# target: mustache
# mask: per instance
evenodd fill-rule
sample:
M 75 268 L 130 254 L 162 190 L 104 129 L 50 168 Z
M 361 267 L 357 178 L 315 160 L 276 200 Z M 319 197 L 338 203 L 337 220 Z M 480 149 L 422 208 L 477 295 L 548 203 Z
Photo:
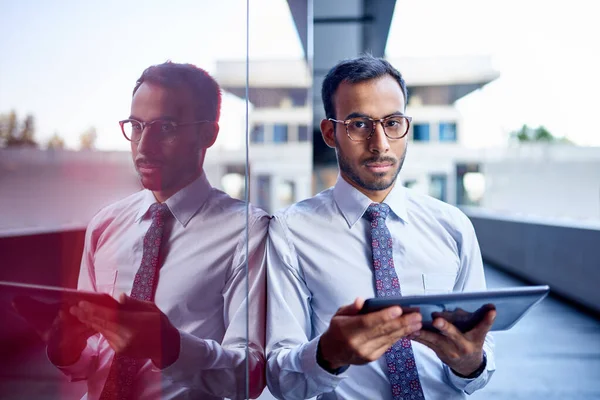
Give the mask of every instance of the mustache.
M 162 162 L 158 160 L 150 159 L 149 159 L 145 157 L 141 157 L 135 160 L 135 165 L 138 167 L 149 164 L 152 165 L 162 165 Z
M 364 160 L 362 164 L 364 165 L 374 163 L 391 163 L 392 165 L 397 163 L 397 159 L 390 157 L 375 157 Z

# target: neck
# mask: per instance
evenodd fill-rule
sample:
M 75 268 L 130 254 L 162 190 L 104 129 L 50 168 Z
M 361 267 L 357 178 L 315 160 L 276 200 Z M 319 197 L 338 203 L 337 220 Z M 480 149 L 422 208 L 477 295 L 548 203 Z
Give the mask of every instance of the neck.
M 179 184 L 171 188 L 167 188 L 163 190 L 157 191 L 152 191 L 154 196 L 159 203 L 163 203 L 175 194 L 190 184 L 198 178 L 199 178 L 203 171 L 201 169 L 195 173 L 196 174 L 191 175 L 179 182 Z
M 365 195 L 372 201 L 378 203 L 382 203 L 393 188 L 395 184 L 395 180 L 388 188 L 381 190 L 369 190 L 362 187 L 352 180 L 347 178 L 342 174 L 342 178 L 348 183 L 355 188 Z

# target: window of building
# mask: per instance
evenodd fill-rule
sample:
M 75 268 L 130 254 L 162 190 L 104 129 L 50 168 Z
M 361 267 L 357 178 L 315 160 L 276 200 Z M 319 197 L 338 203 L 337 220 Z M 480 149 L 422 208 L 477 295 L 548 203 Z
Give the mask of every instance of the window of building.
M 270 205 L 271 195 L 271 181 L 270 176 L 265 175 L 261 175 L 257 177 L 257 198 L 256 205 L 260 208 L 270 213 L 271 203 Z
M 295 200 L 295 186 L 294 182 L 290 181 L 282 181 L 277 185 L 276 194 L 279 202 L 279 206 L 284 207 L 292 204 Z
M 405 186 L 407 188 L 412 188 L 416 186 L 417 185 L 417 181 L 412 179 L 408 179 L 410 180 L 406 180 L 403 182 L 403 186 Z
M 443 201 L 447 201 L 447 175 L 430 175 L 429 195 L 439 200 Z
M 439 142 L 456 142 L 457 139 L 456 124 L 456 123 L 452 122 L 448 123 L 439 123 Z
M 264 125 L 260 124 L 256 124 L 258 125 L 255 125 L 251 132 L 251 136 L 250 139 L 252 143 L 264 143 Z
M 273 127 L 273 142 L 278 143 L 284 143 L 288 142 L 288 126 L 284 124 L 275 124 Z
M 429 141 L 430 139 L 430 125 L 427 123 L 418 123 L 413 125 L 413 140 L 416 141 Z
M 308 126 L 304 125 L 300 125 L 299 127 L 298 125 L 298 141 L 300 142 L 304 142 L 309 140 L 308 135 Z

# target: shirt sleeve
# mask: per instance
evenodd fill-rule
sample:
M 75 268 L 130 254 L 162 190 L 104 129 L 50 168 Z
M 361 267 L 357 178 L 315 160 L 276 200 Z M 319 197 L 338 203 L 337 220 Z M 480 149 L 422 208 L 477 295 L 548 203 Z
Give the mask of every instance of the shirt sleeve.
M 82 352 L 78 360 L 73 364 L 66 366 L 54 365 L 73 382 L 87 379 L 97 369 L 98 353 L 99 333 L 88 338 L 87 345 Z M 86 231 L 85 237 L 83 254 L 80 269 L 77 288 L 80 290 L 91 291 L 96 291 L 96 286 L 94 268 L 94 254 L 97 241 L 96 229 L 96 225 L 97 218 L 94 218 L 90 223 Z
M 227 329 L 222 343 L 196 337 L 180 330 L 180 356 L 174 363 L 161 371 L 164 376 L 176 383 L 218 396 L 234 399 L 247 399 L 246 390 L 248 386 L 250 399 L 258 397 L 266 386 L 265 377 L 265 356 L 266 266 L 265 250 L 269 219 L 268 215 L 262 214 L 249 227 L 248 266 L 248 297 L 246 293 L 246 235 L 243 233 L 233 258 L 232 271 L 229 275 L 223 291 L 224 311 L 224 319 Z M 248 354 L 249 381 L 246 386 L 246 354 Z
M 473 226 L 470 220 L 461 211 L 460 216 L 459 231 L 460 243 L 459 241 L 460 260 L 460 267 L 456 285 L 454 291 L 479 291 L 486 290 L 486 285 L 482 258 L 479 246 Z M 465 392 L 470 395 L 477 390 L 483 388 L 489 381 L 495 370 L 494 343 L 493 336 L 488 332 L 483 347 L 486 356 L 486 366 L 483 372 L 479 376 L 472 379 L 463 378 L 456 375 L 448 366 L 444 364 L 445 375 L 451 385 L 457 389 Z
M 274 396 L 281 399 L 303 399 L 310 398 L 322 393 L 333 391 L 346 376 L 344 374 L 334 375 L 326 371 L 318 365 L 316 356 L 319 337 L 312 337 L 311 316 L 311 295 L 298 265 L 296 253 L 287 233 L 287 229 L 280 217 L 276 217 L 271 220 L 267 250 L 267 382 L 269 389 Z

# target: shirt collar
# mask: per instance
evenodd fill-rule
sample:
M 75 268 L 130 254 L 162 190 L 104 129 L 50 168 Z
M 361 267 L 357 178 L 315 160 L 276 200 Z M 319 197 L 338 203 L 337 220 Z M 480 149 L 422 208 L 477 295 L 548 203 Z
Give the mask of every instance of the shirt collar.
M 339 174 L 333 190 L 334 199 L 350 228 L 362 217 L 369 206 L 373 202 L 367 196 L 351 185 Z M 404 222 L 408 223 L 408 216 L 406 202 L 406 192 L 404 187 L 399 184 L 395 184 L 391 191 L 387 196 L 384 201 L 390 208 L 392 212 Z
M 207 199 L 212 188 L 204 172 L 198 178 L 187 186 L 180 190 L 172 196 L 165 202 L 171 212 L 180 224 L 185 227 Z M 145 189 L 140 207 L 135 222 L 139 222 L 146 214 L 152 204 L 156 203 L 156 199 L 150 190 Z

